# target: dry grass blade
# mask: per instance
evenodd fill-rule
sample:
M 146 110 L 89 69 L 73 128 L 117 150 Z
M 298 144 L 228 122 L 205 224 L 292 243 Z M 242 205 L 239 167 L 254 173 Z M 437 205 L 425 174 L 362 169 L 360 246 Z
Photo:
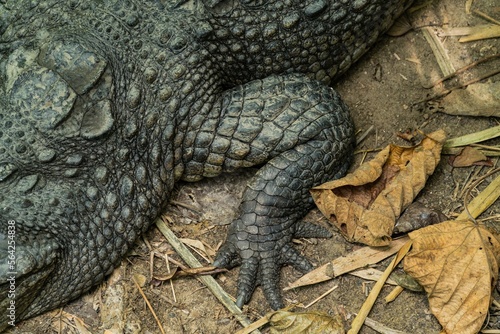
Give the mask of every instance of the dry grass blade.
M 492 146 L 480 144 L 471 144 L 471 146 L 484 149 L 484 150 L 489 151 L 495 151 L 500 152 L 500 146 Z
M 500 176 L 498 176 L 476 197 L 465 207 L 468 209 L 463 211 L 457 218 L 457 220 L 462 220 L 466 219 L 470 216 L 475 219 L 490 206 L 500 197 Z M 500 171 L 500 167 L 490 171 L 487 175 L 488 176 L 497 172 Z
M 487 24 L 485 25 L 481 25 L 470 27 L 459 27 L 451 28 L 447 30 L 443 33 L 443 36 L 465 36 L 461 38 L 460 37 L 459 42 L 464 43 L 481 40 L 500 37 L 500 26 L 493 24 Z
M 500 147 L 496 146 L 491 146 L 476 144 L 472 144 L 469 146 L 475 147 L 477 148 L 479 152 L 480 152 L 487 157 L 499 157 L 500 155 Z M 445 148 L 447 149 L 443 149 L 442 154 L 447 155 L 455 155 L 459 154 L 462 150 L 462 148 Z
M 266 314 L 256 321 L 250 324 L 244 328 L 237 331 L 235 334 L 248 334 L 261 327 L 268 323 L 270 318 L 277 311 L 271 311 Z M 291 305 L 286 307 L 281 310 L 284 311 L 288 311 L 293 308 L 295 307 L 295 305 Z
M 400 286 L 396 286 L 384 299 L 385 303 L 389 303 L 395 300 L 404 290 L 404 288 Z
M 446 76 L 450 75 L 455 72 L 455 69 L 451 63 L 443 46 L 441 42 L 438 37 L 430 27 L 425 27 L 422 31 L 425 38 L 431 48 L 442 73 Z
M 475 0 L 466 0 L 465 7 L 465 12 L 466 14 L 470 14 L 471 12 L 472 5 L 474 1 Z
M 269 320 L 267 316 L 265 316 L 250 324 L 244 328 L 239 330 L 234 334 L 248 334 L 258 330 L 261 327 L 265 325 L 269 322 Z M 274 313 L 274 312 L 275 311 L 271 312 Z
M 303 307 L 306 308 L 306 309 L 310 307 L 320 300 L 324 298 L 326 296 L 332 292 L 339 287 L 337 286 L 339 285 L 335 285 L 335 286 L 331 288 L 327 291 L 315 299 L 305 306 Z
M 488 129 L 466 135 L 446 140 L 444 144 L 443 149 L 448 149 L 448 148 L 464 146 L 471 144 L 480 142 L 495 138 L 500 136 L 500 125 L 498 126 L 492 127 Z
M 497 20 L 490 16 L 485 13 L 484 13 L 479 10 L 476 9 L 472 10 L 473 13 L 493 23 L 497 25 L 500 25 L 500 21 Z
M 480 40 L 500 37 L 500 26 L 491 25 L 486 28 L 484 28 L 476 33 L 463 37 L 459 39 L 459 42 L 463 43 L 475 41 Z
M 500 73 L 500 69 L 495 69 L 495 70 L 463 83 L 453 87 L 449 89 L 444 90 L 441 92 L 431 96 L 425 99 L 412 103 L 414 105 L 416 105 L 420 103 L 431 101 L 439 99 L 447 95 L 456 90 L 465 88 L 466 87 L 475 83 L 480 82 L 480 81 L 496 75 Z

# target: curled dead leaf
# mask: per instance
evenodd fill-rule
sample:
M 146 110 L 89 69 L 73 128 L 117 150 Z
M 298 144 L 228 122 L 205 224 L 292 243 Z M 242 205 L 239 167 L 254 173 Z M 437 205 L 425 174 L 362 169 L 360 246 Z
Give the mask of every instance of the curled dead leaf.
M 278 311 L 273 313 L 269 319 L 270 325 L 271 323 L 270 333 L 275 334 L 283 333 L 292 334 L 318 334 L 322 333 L 326 334 L 345 333 L 344 324 L 340 315 L 336 313 L 333 317 L 324 313 L 318 312 L 300 312 Z
M 442 129 L 426 136 L 419 145 L 411 147 L 402 147 L 394 145 L 389 145 L 384 149 L 372 160 L 363 164 L 353 172 L 340 179 L 325 183 L 311 190 L 312 197 L 320 210 L 332 223 L 336 225 L 347 239 L 352 242 L 359 242 L 372 246 L 384 246 L 390 243 L 395 222 L 401 213 L 413 200 L 418 193 L 424 186 L 428 176 L 432 174 L 440 159 L 440 152 L 445 139 L 445 134 Z
M 424 228 L 408 234 L 413 241 L 412 250 L 408 253 L 404 261 L 404 270 L 416 280 L 427 292 L 431 310 L 443 327 L 443 333 L 478 333 L 487 315 L 491 293 L 498 276 L 498 265 L 500 258 L 500 242 L 488 230 L 469 221 L 447 221 L 442 223 Z
M 467 146 L 458 154 L 450 157 L 449 162 L 451 166 L 456 167 L 467 167 L 477 165 L 493 166 L 493 162 L 485 156 L 482 152 L 475 148 L 470 146 Z

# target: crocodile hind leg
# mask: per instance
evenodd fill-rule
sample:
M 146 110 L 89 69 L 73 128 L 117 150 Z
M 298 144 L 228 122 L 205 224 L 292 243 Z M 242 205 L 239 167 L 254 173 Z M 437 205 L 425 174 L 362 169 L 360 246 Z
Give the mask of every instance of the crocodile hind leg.
M 301 271 L 309 271 L 313 266 L 293 248 L 291 241 L 293 237 L 329 236 L 323 229 L 299 221 L 313 205 L 308 189 L 329 179 L 341 177 L 350 165 L 353 146 L 353 128 L 347 107 L 342 102 L 336 92 L 320 83 L 300 75 L 286 75 L 257 80 L 225 92 L 201 124 L 192 124 L 184 139 L 189 145 L 183 154 L 183 163 L 177 166 L 185 180 L 194 180 L 247 166 L 266 163 L 249 183 L 243 195 L 238 217 L 231 224 L 227 238 L 216 258 L 214 265 L 221 267 L 241 266 L 238 284 L 237 303 L 240 307 L 249 300 L 256 286 L 260 284 L 271 307 L 275 309 L 283 306 L 279 290 L 279 269 L 284 264 L 290 264 Z

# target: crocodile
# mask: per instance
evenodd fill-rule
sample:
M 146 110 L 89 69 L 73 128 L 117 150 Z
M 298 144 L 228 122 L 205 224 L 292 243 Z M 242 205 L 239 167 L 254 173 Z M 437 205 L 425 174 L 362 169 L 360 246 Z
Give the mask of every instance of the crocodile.
M 410 4 L 410 0 L 205 0 L 183 1 L 170 5 L 160 1 L 0 0 L 0 227 L 0 329 L 68 303 L 104 280 L 167 205 L 175 183 L 182 180 L 190 182 L 251 166 L 263 165 L 245 188 L 237 216 L 229 227 L 227 238 L 213 263 L 220 267 L 241 266 L 237 287 L 237 305 L 248 303 L 256 286 L 260 285 L 272 309 L 283 307 L 279 289 L 280 267 L 288 263 L 304 273 L 313 267 L 291 244 L 292 237 L 328 237 L 328 231 L 300 220 L 312 206 L 308 188 L 346 173 L 353 156 L 353 126 L 348 109 L 329 84 L 336 81 L 379 37 Z

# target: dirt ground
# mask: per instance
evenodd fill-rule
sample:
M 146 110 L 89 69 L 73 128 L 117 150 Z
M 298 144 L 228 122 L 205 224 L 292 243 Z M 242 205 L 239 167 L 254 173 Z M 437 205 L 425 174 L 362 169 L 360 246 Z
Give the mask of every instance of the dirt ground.
M 490 95 L 469 96 L 477 110 L 488 109 L 482 105 L 493 101 L 497 117 L 477 117 L 448 115 L 444 113 L 453 108 L 440 100 L 426 103 L 416 103 L 453 86 L 473 79 L 500 68 L 499 58 L 481 65 L 442 86 L 429 89 L 423 87 L 444 76 L 428 43 L 423 35 L 423 29 L 430 27 L 431 33 L 437 33 L 451 64 L 457 69 L 483 58 L 500 53 L 500 38 L 459 44 L 457 36 L 442 37 L 443 27 L 460 27 L 473 26 L 487 23 L 483 18 L 465 12 L 465 0 L 434 0 L 408 15 L 414 29 L 401 37 L 385 37 L 334 86 L 351 109 L 359 134 L 363 133 L 373 124 L 374 130 L 359 144 L 358 151 L 380 148 L 392 142 L 403 143 L 395 133 L 416 128 L 428 133 L 442 127 L 450 138 L 485 129 L 499 124 L 500 108 L 500 74 L 480 82 L 489 88 Z M 183 278 L 161 284 L 151 284 L 151 267 L 156 277 L 167 275 L 167 264 L 157 256 L 151 266 L 151 250 L 163 254 L 167 253 L 176 260 L 182 261 L 155 227 L 152 227 L 123 261 L 110 278 L 94 290 L 60 310 L 31 319 L 10 330 L 8 334 L 35 333 L 120 333 L 119 326 L 124 325 L 123 333 L 160 333 L 157 323 L 132 279 L 133 275 L 144 280 L 142 289 L 167 333 L 234 333 L 242 327 L 205 287 L 196 278 Z M 172 226 L 178 237 L 197 239 L 215 250 L 224 239 L 227 226 L 234 216 L 245 184 L 257 169 L 251 169 L 235 175 L 228 175 L 192 184 L 180 184 L 175 201 L 165 214 L 176 224 Z M 425 294 L 405 291 L 392 303 L 386 304 L 382 299 L 393 288 L 385 287 L 369 317 L 393 329 L 415 334 L 438 333 L 441 327 L 430 312 Z M 348 325 L 365 300 L 364 286 L 372 287 L 374 283 L 349 275 L 344 275 L 327 282 L 282 293 L 286 303 L 298 302 L 307 304 L 335 285 L 337 289 L 313 305 L 310 309 L 330 313 L 336 308 L 340 309 Z M 462 212 L 463 199 L 458 195 L 473 173 L 484 174 L 488 167 L 451 168 L 448 157 L 444 157 L 417 200 L 449 215 Z M 355 250 L 361 246 L 348 243 L 321 215 L 318 210 L 313 210 L 305 219 L 329 228 L 334 235 L 331 239 L 300 240 L 295 246 L 317 266 Z M 257 289 L 250 303 L 244 307 L 245 314 L 253 321 L 270 311 L 261 291 Z M 229 294 L 235 294 L 238 268 L 217 276 L 217 280 Z M 485 0 L 472 6 L 500 20 L 500 3 L 496 0 Z M 282 287 L 286 286 L 301 275 L 288 266 L 282 269 Z M 487 328 L 500 328 L 500 317 L 493 312 Z M 500 205 L 498 201 L 486 214 L 500 214 Z M 370 334 L 377 332 L 365 326 L 360 333 Z M 388 262 L 384 261 L 374 267 L 383 271 Z M 356 155 L 356 167 L 364 156 L 360 153 Z M 206 260 L 200 259 L 204 265 L 210 265 Z

